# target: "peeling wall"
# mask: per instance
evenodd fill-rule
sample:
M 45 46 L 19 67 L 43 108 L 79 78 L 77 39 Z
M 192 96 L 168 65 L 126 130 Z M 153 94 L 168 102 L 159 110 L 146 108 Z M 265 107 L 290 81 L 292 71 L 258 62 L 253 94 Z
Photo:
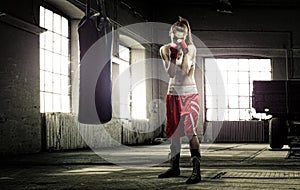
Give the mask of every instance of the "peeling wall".
M 147 120 L 136 120 L 130 121 L 126 120 L 122 120 L 114 118 L 106 124 L 102 125 L 93 125 L 79 124 L 73 114 L 59 113 L 48 113 L 45 115 L 46 119 L 46 134 L 45 138 L 46 144 L 46 148 L 48 151 L 57 150 L 79 149 L 84 148 L 99 148 L 110 147 L 117 144 L 135 145 L 140 144 L 149 144 L 153 142 L 154 137 L 159 135 L 161 132 L 161 128 L 151 128 L 151 126 Z
M 153 143 L 154 138 L 159 137 L 159 136 L 161 133 L 161 128 L 157 128 L 156 126 L 151 126 L 148 120 L 133 120 L 133 121 L 126 123 L 128 124 L 123 127 L 123 144 L 131 145 L 144 144 L 149 144 Z
M 47 145 L 46 146 L 47 150 L 51 151 L 52 150 L 74 149 L 79 148 L 85 148 L 87 147 L 79 132 L 75 118 L 70 114 L 48 113 L 46 115 L 46 137 L 45 135 Z

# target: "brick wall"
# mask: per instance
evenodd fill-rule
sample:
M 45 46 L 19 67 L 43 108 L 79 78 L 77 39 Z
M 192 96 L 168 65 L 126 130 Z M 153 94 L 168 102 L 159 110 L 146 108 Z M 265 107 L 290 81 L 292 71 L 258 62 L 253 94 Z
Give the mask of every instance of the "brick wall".
M 0 70 L 1 74 L 0 81 L 0 86 L 1 90 L 0 97 L 0 155 L 7 154 L 23 153 L 38 152 L 41 147 L 41 129 L 39 107 L 39 53 L 39 36 L 24 30 L 0 21 L 0 50 L 1 54 L 0 59 Z M 8 13 L 17 17 L 24 17 L 25 22 L 32 24 L 34 22 L 28 14 L 34 10 L 34 6 L 28 1 L 27 6 L 21 7 L 25 10 L 20 12 L 15 12 L 15 8 L 12 5 L 20 2 L 14 1 L 8 1 L 4 7 L 1 6 L 1 11 L 4 11 L 6 6 Z

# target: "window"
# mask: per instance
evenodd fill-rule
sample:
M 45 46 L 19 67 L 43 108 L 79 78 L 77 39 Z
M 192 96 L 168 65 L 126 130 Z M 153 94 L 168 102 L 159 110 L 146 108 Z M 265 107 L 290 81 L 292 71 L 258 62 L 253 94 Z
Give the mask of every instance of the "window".
M 119 57 L 113 57 L 112 61 L 113 63 L 113 70 L 114 82 L 117 82 L 117 84 L 113 84 L 118 87 L 118 89 L 114 89 L 114 93 L 118 93 L 117 100 L 113 100 L 118 103 L 117 104 L 118 107 L 115 107 L 116 113 L 117 113 L 116 117 L 121 118 L 127 119 L 130 118 L 130 106 L 129 102 L 130 96 L 130 66 L 130 49 L 124 46 L 119 45 Z M 117 67 L 117 69 L 114 69 L 115 64 Z
M 40 106 L 40 110 L 42 113 L 47 112 L 70 112 L 70 98 L 69 79 L 70 81 L 69 67 L 70 63 L 69 46 L 70 41 L 69 36 L 69 22 L 66 18 L 47 9 L 43 7 L 40 7 L 40 26 L 45 28 L 48 30 L 40 35 Z
M 132 103 L 132 118 L 135 119 L 142 120 L 146 120 L 147 118 L 147 112 L 146 91 L 146 77 L 145 56 L 145 50 L 143 49 L 137 50 L 132 51 L 133 59 L 131 66 L 132 77 L 131 75 L 132 81 L 132 87 L 131 85 L 132 93 L 131 101 Z
M 113 85 L 119 89 L 114 89 L 114 93 L 119 95 L 118 96 L 114 95 L 116 99 L 113 101 L 118 102 L 115 108 L 116 117 L 127 119 L 131 118 L 134 119 L 147 119 L 146 104 L 146 92 L 145 71 L 145 65 L 138 62 L 139 59 L 144 59 L 144 50 L 132 50 L 129 48 L 119 44 L 119 57 L 114 57 L 112 61 L 113 63 L 113 81 L 116 83 Z M 136 57 L 132 63 L 132 56 Z
M 205 95 L 206 117 L 207 121 L 218 121 L 227 120 L 232 121 L 245 120 L 249 120 L 253 117 L 252 108 L 252 101 L 253 80 L 271 80 L 271 59 L 223 59 L 205 58 Z M 261 116 L 256 116 L 257 117 L 263 117 Z

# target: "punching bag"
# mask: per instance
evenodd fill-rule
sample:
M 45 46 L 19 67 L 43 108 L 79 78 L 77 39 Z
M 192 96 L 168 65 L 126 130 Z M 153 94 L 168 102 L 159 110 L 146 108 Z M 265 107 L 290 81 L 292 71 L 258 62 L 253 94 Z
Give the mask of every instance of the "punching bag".
M 103 3 L 98 1 L 98 13 L 91 15 L 90 12 L 90 0 L 87 0 L 86 14 L 79 23 L 78 28 L 79 40 L 80 54 L 79 99 L 79 103 L 78 122 L 86 124 L 94 124 L 105 123 L 111 120 L 112 116 L 112 77 L 111 73 L 112 65 L 111 61 L 112 55 L 112 44 L 113 40 L 112 33 L 112 26 L 103 9 Z

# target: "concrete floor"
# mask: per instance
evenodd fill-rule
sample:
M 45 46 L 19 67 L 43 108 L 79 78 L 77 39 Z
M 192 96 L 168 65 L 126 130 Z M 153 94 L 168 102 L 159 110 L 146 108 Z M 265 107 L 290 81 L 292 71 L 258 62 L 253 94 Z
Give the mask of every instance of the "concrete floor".
M 300 189 L 300 159 L 298 156 L 287 159 L 289 150 L 286 146 L 283 150 L 271 151 L 267 144 L 211 144 L 213 145 L 202 144 L 202 182 L 194 185 L 186 185 L 185 181 L 189 176 L 191 172 L 190 159 L 188 147 L 185 143 L 182 148 L 181 167 L 181 176 L 167 179 L 158 179 L 157 175 L 166 170 L 169 166 L 168 162 L 161 162 L 160 158 L 165 157 L 169 150 L 169 144 L 157 146 L 142 146 L 130 147 L 135 151 L 129 150 L 121 150 L 113 151 L 106 149 L 92 151 L 88 150 L 45 153 L 41 153 L 8 158 L 1 158 L 0 187 L 1 190 L 11 189 L 13 190 L 24 189 L 53 189 L 57 190 L 64 189 L 144 189 L 218 189 L 226 190 L 239 189 L 265 189 Z M 98 156 L 103 154 L 106 160 Z M 122 158 L 113 160 L 115 157 Z

